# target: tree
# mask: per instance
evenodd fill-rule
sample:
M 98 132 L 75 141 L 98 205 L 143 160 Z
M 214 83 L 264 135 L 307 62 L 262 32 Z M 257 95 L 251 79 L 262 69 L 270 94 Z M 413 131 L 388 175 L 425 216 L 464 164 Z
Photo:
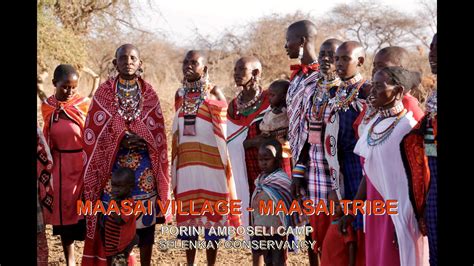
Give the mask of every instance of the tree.
M 410 36 L 410 32 L 421 27 L 416 18 L 407 14 L 401 12 L 377 2 L 366 2 L 356 1 L 349 4 L 340 4 L 333 8 L 328 17 L 326 24 L 331 24 L 335 26 L 338 32 L 339 36 L 346 40 L 351 39 L 356 40 L 361 43 L 364 48 L 371 54 L 384 46 L 399 45 L 408 45 L 412 43 L 414 39 Z

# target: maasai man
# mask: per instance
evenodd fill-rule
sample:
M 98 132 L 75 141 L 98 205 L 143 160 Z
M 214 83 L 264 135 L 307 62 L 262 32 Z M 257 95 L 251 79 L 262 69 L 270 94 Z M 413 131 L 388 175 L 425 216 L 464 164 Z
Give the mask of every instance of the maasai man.
M 381 220 L 375 215 L 367 215 L 366 220 L 366 265 L 428 265 L 428 246 L 427 239 L 422 234 L 422 229 L 417 221 L 417 208 L 413 207 L 412 198 L 416 198 L 419 189 L 424 195 L 428 184 L 413 183 L 411 178 L 407 174 L 402 153 L 400 149 L 402 140 L 417 123 L 411 112 L 405 109 L 401 100 L 405 90 L 409 90 L 414 73 L 399 67 L 387 67 L 380 70 L 374 75 L 372 93 L 374 99 L 371 104 L 378 110 L 377 115 L 371 119 L 356 145 L 354 152 L 363 158 L 363 169 L 366 174 L 367 196 L 367 201 L 395 199 L 398 201 L 397 208 L 398 214 L 388 216 L 388 221 Z M 372 192 L 377 190 L 379 197 Z
M 230 164 L 226 141 L 226 117 L 227 105 L 226 101 L 211 99 L 210 90 L 216 87 L 209 82 L 206 67 L 201 75 L 197 75 L 195 60 L 188 60 L 183 60 L 184 89 L 183 100 L 174 117 L 172 131 L 173 136 L 172 145 L 172 184 L 175 200 L 183 202 L 182 210 L 189 213 L 192 205 L 194 210 L 199 211 L 205 201 L 213 205 L 218 201 L 228 201 L 236 198 L 235 185 Z M 205 239 L 207 246 L 212 245 L 212 248 L 206 250 L 207 259 L 210 266 L 215 264 L 217 252 L 217 241 L 225 236 L 210 235 L 208 230 L 212 227 L 236 226 L 240 224 L 239 217 L 234 215 L 221 215 L 208 212 L 202 215 L 183 215 L 178 213 L 176 217 L 177 225 L 182 226 L 205 227 Z M 195 261 L 196 249 L 190 248 L 186 250 L 187 263 L 191 265 Z M 197 241 L 199 235 L 189 234 L 177 235 L 180 240 Z
M 77 92 L 77 88 L 79 76 L 75 68 L 70 65 L 61 64 L 54 70 L 53 84 L 56 88 L 55 94 L 51 96 L 42 103 L 41 108 L 44 124 L 43 131 L 47 144 L 50 148 L 53 161 L 52 175 L 53 179 L 53 197 L 45 199 L 44 205 L 53 210 L 50 222 L 53 226 L 53 235 L 60 235 L 65 257 L 68 265 L 75 265 L 74 250 L 74 240 L 84 241 L 85 223 L 84 217 L 76 213 L 77 200 L 81 199 L 83 187 L 83 180 L 81 174 L 83 168 L 84 156 L 82 139 L 85 119 L 90 102 L 89 98 L 80 96 Z
M 95 94 L 88 114 L 84 131 L 84 140 L 87 159 L 84 171 L 84 199 L 93 201 L 102 200 L 106 208 L 111 197 L 111 173 L 122 166 L 132 169 L 135 174 L 135 186 L 132 191 L 133 200 L 141 200 L 144 206 L 152 205 L 153 214 L 141 215 L 136 220 L 137 235 L 139 236 L 140 259 L 141 265 L 150 265 L 154 236 L 155 224 L 165 220 L 156 203 L 157 199 L 163 202 L 170 199 L 169 190 L 169 181 L 166 136 L 163 117 L 158 96 L 150 84 L 143 80 L 139 75 L 142 63 L 138 49 L 133 44 L 124 44 L 117 48 L 113 62 L 118 72 L 118 76 L 110 79 L 100 85 Z M 97 216 L 87 216 L 87 235 L 84 250 L 83 265 L 106 265 L 106 260 L 104 244 L 99 234 L 99 225 L 103 221 L 98 221 Z M 171 215 L 166 215 L 167 220 L 171 219 Z
M 360 159 L 358 155 L 354 154 L 353 150 L 357 141 L 356 132 L 353 127 L 353 123 L 359 115 L 363 107 L 370 88 L 369 83 L 364 79 L 360 73 L 360 69 L 365 61 L 365 52 L 362 46 L 358 42 L 352 41 L 346 41 L 337 48 L 335 57 L 337 74 L 341 78 L 341 82 L 335 94 L 334 98 L 330 99 L 329 106 L 331 113 L 325 131 L 324 143 L 325 157 L 328 163 L 333 187 L 338 193 L 339 198 L 352 200 L 356 194 L 362 177 L 362 171 Z M 363 251 L 363 244 L 362 219 L 362 215 L 358 215 L 353 227 L 356 231 L 359 249 Z
M 293 162 L 295 166 L 292 175 L 292 192 L 295 197 L 299 199 L 299 187 L 302 187 L 307 166 L 306 162 L 297 165 L 305 143 L 308 137 L 308 128 L 305 117 L 308 112 L 307 108 L 309 107 L 308 100 L 305 96 L 310 94 L 310 92 L 315 90 L 316 82 L 320 77 L 319 70 L 319 66 L 316 53 L 315 42 L 317 35 L 317 30 L 315 24 L 308 20 L 301 20 L 290 25 L 287 30 L 285 48 L 290 59 L 298 59 L 301 64 L 289 66 L 292 71 L 290 79 L 290 86 L 288 90 L 286 98 L 289 123 L 288 139 L 292 153 Z M 311 265 L 318 262 L 315 252 L 309 252 L 309 261 Z M 314 246 L 317 249 L 318 244 Z
M 306 106 L 307 113 L 304 118 L 308 131 L 308 135 L 299 158 L 297 164 L 302 165 L 308 165 L 306 185 L 305 189 L 309 199 L 316 203 L 321 200 L 327 203 L 328 194 L 331 190 L 331 182 L 329 172 L 329 168 L 324 156 L 323 142 L 324 130 L 328 121 L 330 110 L 327 105 L 330 98 L 334 95 L 335 91 L 340 84 L 340 80 L 336 73 L 335 61 L 334 58 L 336 49 L 343 42 L 336 39 L 328 39 L 321 44 L 318 58 L 320 65 L 320 77 L 317 82 L 314 90 L 309 90 L 304 97 L 309 99 Z M 310 222 L 315 229 L 313 236 L 319 243 L 320 249 L 331 218 L 325 214 L 311 216 Z M 296 187 L 295 193 L 298 195 L 300 187 Z
M 428 159 L 430 174 L 430 181 L 429 192 L 427 200 L 426 214 L 425 214 L 428 227 L 428 236 L 430 252 L 430 265 L 438 265 L 437 235 L 438 231 L 437 214 L 438 205 L 437 188 L 438 181 L 437 172 L 437 87 L 428 98 L 426 104 L 426 113 L 424 121 L 422 123 L 424 130 L 424 143 L 425 153 Z M 430 47 L 429 59 L 431 70 L 434 75 L 437 75 L 437 32 L 433 38 Z
M 182 70 L 184 74 L 183 83 L 189 80 L 199 80 L 203 76 L 206 71 L 207 74 L 208 68 L 206 62 L 206 58 L 203 53 L 203 52 L 195 50 L 191 50 L 187 52 L 183 61 L 183 67 L 187 68 Z M 225 97 L 221 89 L 217 86 L 213 86 L 210 91 L 210 95 L 211 99 L 225 101 Z M 182 102 L 184 94 L 184 88 L 182 87 L 177 90 L 175 94 L 175 112 L 182 106 Z

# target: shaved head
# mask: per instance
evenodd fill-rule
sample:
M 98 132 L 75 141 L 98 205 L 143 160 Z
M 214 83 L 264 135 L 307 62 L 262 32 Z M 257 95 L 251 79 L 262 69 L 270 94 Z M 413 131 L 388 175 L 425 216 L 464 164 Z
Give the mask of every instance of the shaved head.
M 119 53 L 125 50 L 134 50 L 136 51 L 138 56 L 140 56 L 140 53 L 137 47 L 132 44 L 124 44 L 122 45 L 116 49 L 115 56 L 115 58 L 117 58 Z
M 405 49 L 401 47 L 397 46 L 390 46 L 384 48 L 380 50 L 376 53 L 376 57 L 378 56 L 383 57 L 387 60 L 389 61 L 396 66 L 405 67 L 407 67 L 406 66 L 408 62 L 408 51 Z
M 236 64 L 237 65 L 238 63 L 243 64 L 248 67 L 252 69 L 259 69 L 260 73 L 262 70 L 262 66 L 260 60 L 254 56 L 244 56 L 237 61 Z
M 234 80 L 237 86 L 249 86 L 249 84 L 252 84 L 252 79 L 260 79 L 262 71 L 262 66 L 260 60 L 254 56 L 245 56 L 237 60 L 234 67 Z
M 324 41 L 321 45 L 321 46 L 325 45 L 338 47 L 339 46 L 343 43 L 341 40 L 334 38 L 330 38 L 332 39 L 328 39 Z
M 288 32 L 292 31 L 291 32 L 299 37 L 305 37 L 309 39 L 313 39 L 317 37 L 317 32 L 316 25 L 312 22 L 309 20 L 302 20 L 300 21 L 295 22 L 288 27 Z
M 339 77 L 344 80 L 354 77 L 358 72 L 359 74 L 359 69 L 363 64 L 365 60 L 365 52 L 362 46 L 359 42 L 353 41 L 345 41 L 337 48 L 335 57 L 336 65 L 336 70 Z
M 207 58 L 204 52 L 203 51 L 195 50 L 190 50 L 186 53 L 185 57 L 190 58 L 196 56 L 199 58 L 202 58 L 203 65 L 207 63 Z
M 344 49 L 351 52 L 354 58 L 355 57 L 364 57 L 365 59 L 365 51 L 363 47 L 359 42 L 355 41 L 345 41 L 347 42 L 343 42 L 338 48 L 338 50 L 341 49 L 341 50 Z

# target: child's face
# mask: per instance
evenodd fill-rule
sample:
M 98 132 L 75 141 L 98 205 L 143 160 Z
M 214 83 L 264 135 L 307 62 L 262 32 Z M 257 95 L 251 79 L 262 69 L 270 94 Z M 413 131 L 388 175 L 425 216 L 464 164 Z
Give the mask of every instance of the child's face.
M 269 97 L 270 104 L 272 108 L 278 107 L 284 105 L 286 100 L 286 95 L 283 88 L 279 88 L 275 86 L 270 86 L 268 93 Z
M 354 50 L 356 49 L 346 46 L 340 46 L 336 51 L 335 62 L 336 60 L 336 69 L 338 76 L 342 79 L 346 79 L 350 78 L 354 76 L 358 73 L 359 63 L 359 58 L 355 55 Z
M 55 95 L 58 101 L 66 101 L 70 99 L 77 93 L 78 77 L 76 74 L 71 74 L 62 78 L 58 80 L 53 80 L 53 84 L 56 88 L 56 92 Z
M 270 146 L 264 146 L 266 147 L 262 147 L 259 149 L 258 158 L 258 164 L 261 171 L 265 173 L 271 173 L 277 169 L 278 167 L 278 160 L 276 157 L 276 150 L 274 147 Z
M 112 177 L 111 187 L 112 185 L 111 193 L 114 198 L 119 199 L 124 199 L 130 195 L 133 188 L 134 184 L 129 181 L 129 177 L 121 176 L 117 177 Z

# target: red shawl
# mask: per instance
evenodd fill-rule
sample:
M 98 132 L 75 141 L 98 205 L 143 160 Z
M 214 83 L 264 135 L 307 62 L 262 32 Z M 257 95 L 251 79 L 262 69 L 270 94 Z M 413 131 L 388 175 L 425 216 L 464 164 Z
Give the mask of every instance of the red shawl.
M 76 123 L 82 128 L 84 128 L 84 123 L 90 103 L 89 98 L 80 96 L 81 95 L 76 94 L 73 98 L 67 101 L 58 101 L 54 95 L 50 96 L 46 101 L 42 103 L 41 108 L 42 113 L 44 122 L 44 126 L 43 131 L 48 144 L 50 145 L 49 132 L 53 121 L 53 117 L 58 116 L 61 109 L 63 110 L 68 117 Z
M 428 160 L 424 150 L 424 136 L 421 132 L 420 127 L 423 122 L 423 120 L 414 127 L 410 133 L 405 136 L 400 145 L 403 163 L 404 163 L 408 179 L 409 191 L 409 197 L 417 218 L 420 230 L 423 235 L 427 235 L 427 229 L 424 216 L 428 193 L 430 180 L 430 172 L 428 164 Z
M 237 98 L 235 98 L 231 101 L 229 105 L 227 119 L 238 125 L 243 126 L 249 126 L 257 116 L 261 114 L 269 105 L 270 107 L 270 103 L 268 95 L 268 90 L 263 90 L 262 93 L 261 97 L 263 98 L 262 102 L 259 108 L 252 113 L 250 115 L 246 116 L 239 114 L 236 113 L 237 109 L 237 103 L 236 105 Z
M 115 85 L 116 79 L 110 79 L 100 85 L 95 94 L 86 120 L 84 131 L 84 147 L 87 157 L 87 162 L 83 173 L 84 179 L 84 198 L 93 202 L 99 199 L 106 183 L 110 175 L 121 140 L 127 129 L 125 121 L 118 113 L 116 104 Z M 166 136 L 164 122 L 159 99 L 152 86 L 143 80 L 139 79 L 142 85 L 142 111 L 139 117 L 128 125 L 128 129 L 144 139 L 147 143 L 153 171 L 156 181 L 159 198 L 163 201 L 170 199 L 170 182 L 168 170 L 168 162 Z M 87 238 L 93 239 L 96 225 L 96 216 L 89 216 L 87 220 Z
M 48 146 L 44 138 L 43 134 L 39 128 L 37 128 L 37 167 L 38 189 L 39 199 L 41 204 L 43 217 L 45 224 L 49 224 L 51 221 L 52 212 L 53 208 L 53 181 L 51 173 L 53 166 L 52 157 Z

